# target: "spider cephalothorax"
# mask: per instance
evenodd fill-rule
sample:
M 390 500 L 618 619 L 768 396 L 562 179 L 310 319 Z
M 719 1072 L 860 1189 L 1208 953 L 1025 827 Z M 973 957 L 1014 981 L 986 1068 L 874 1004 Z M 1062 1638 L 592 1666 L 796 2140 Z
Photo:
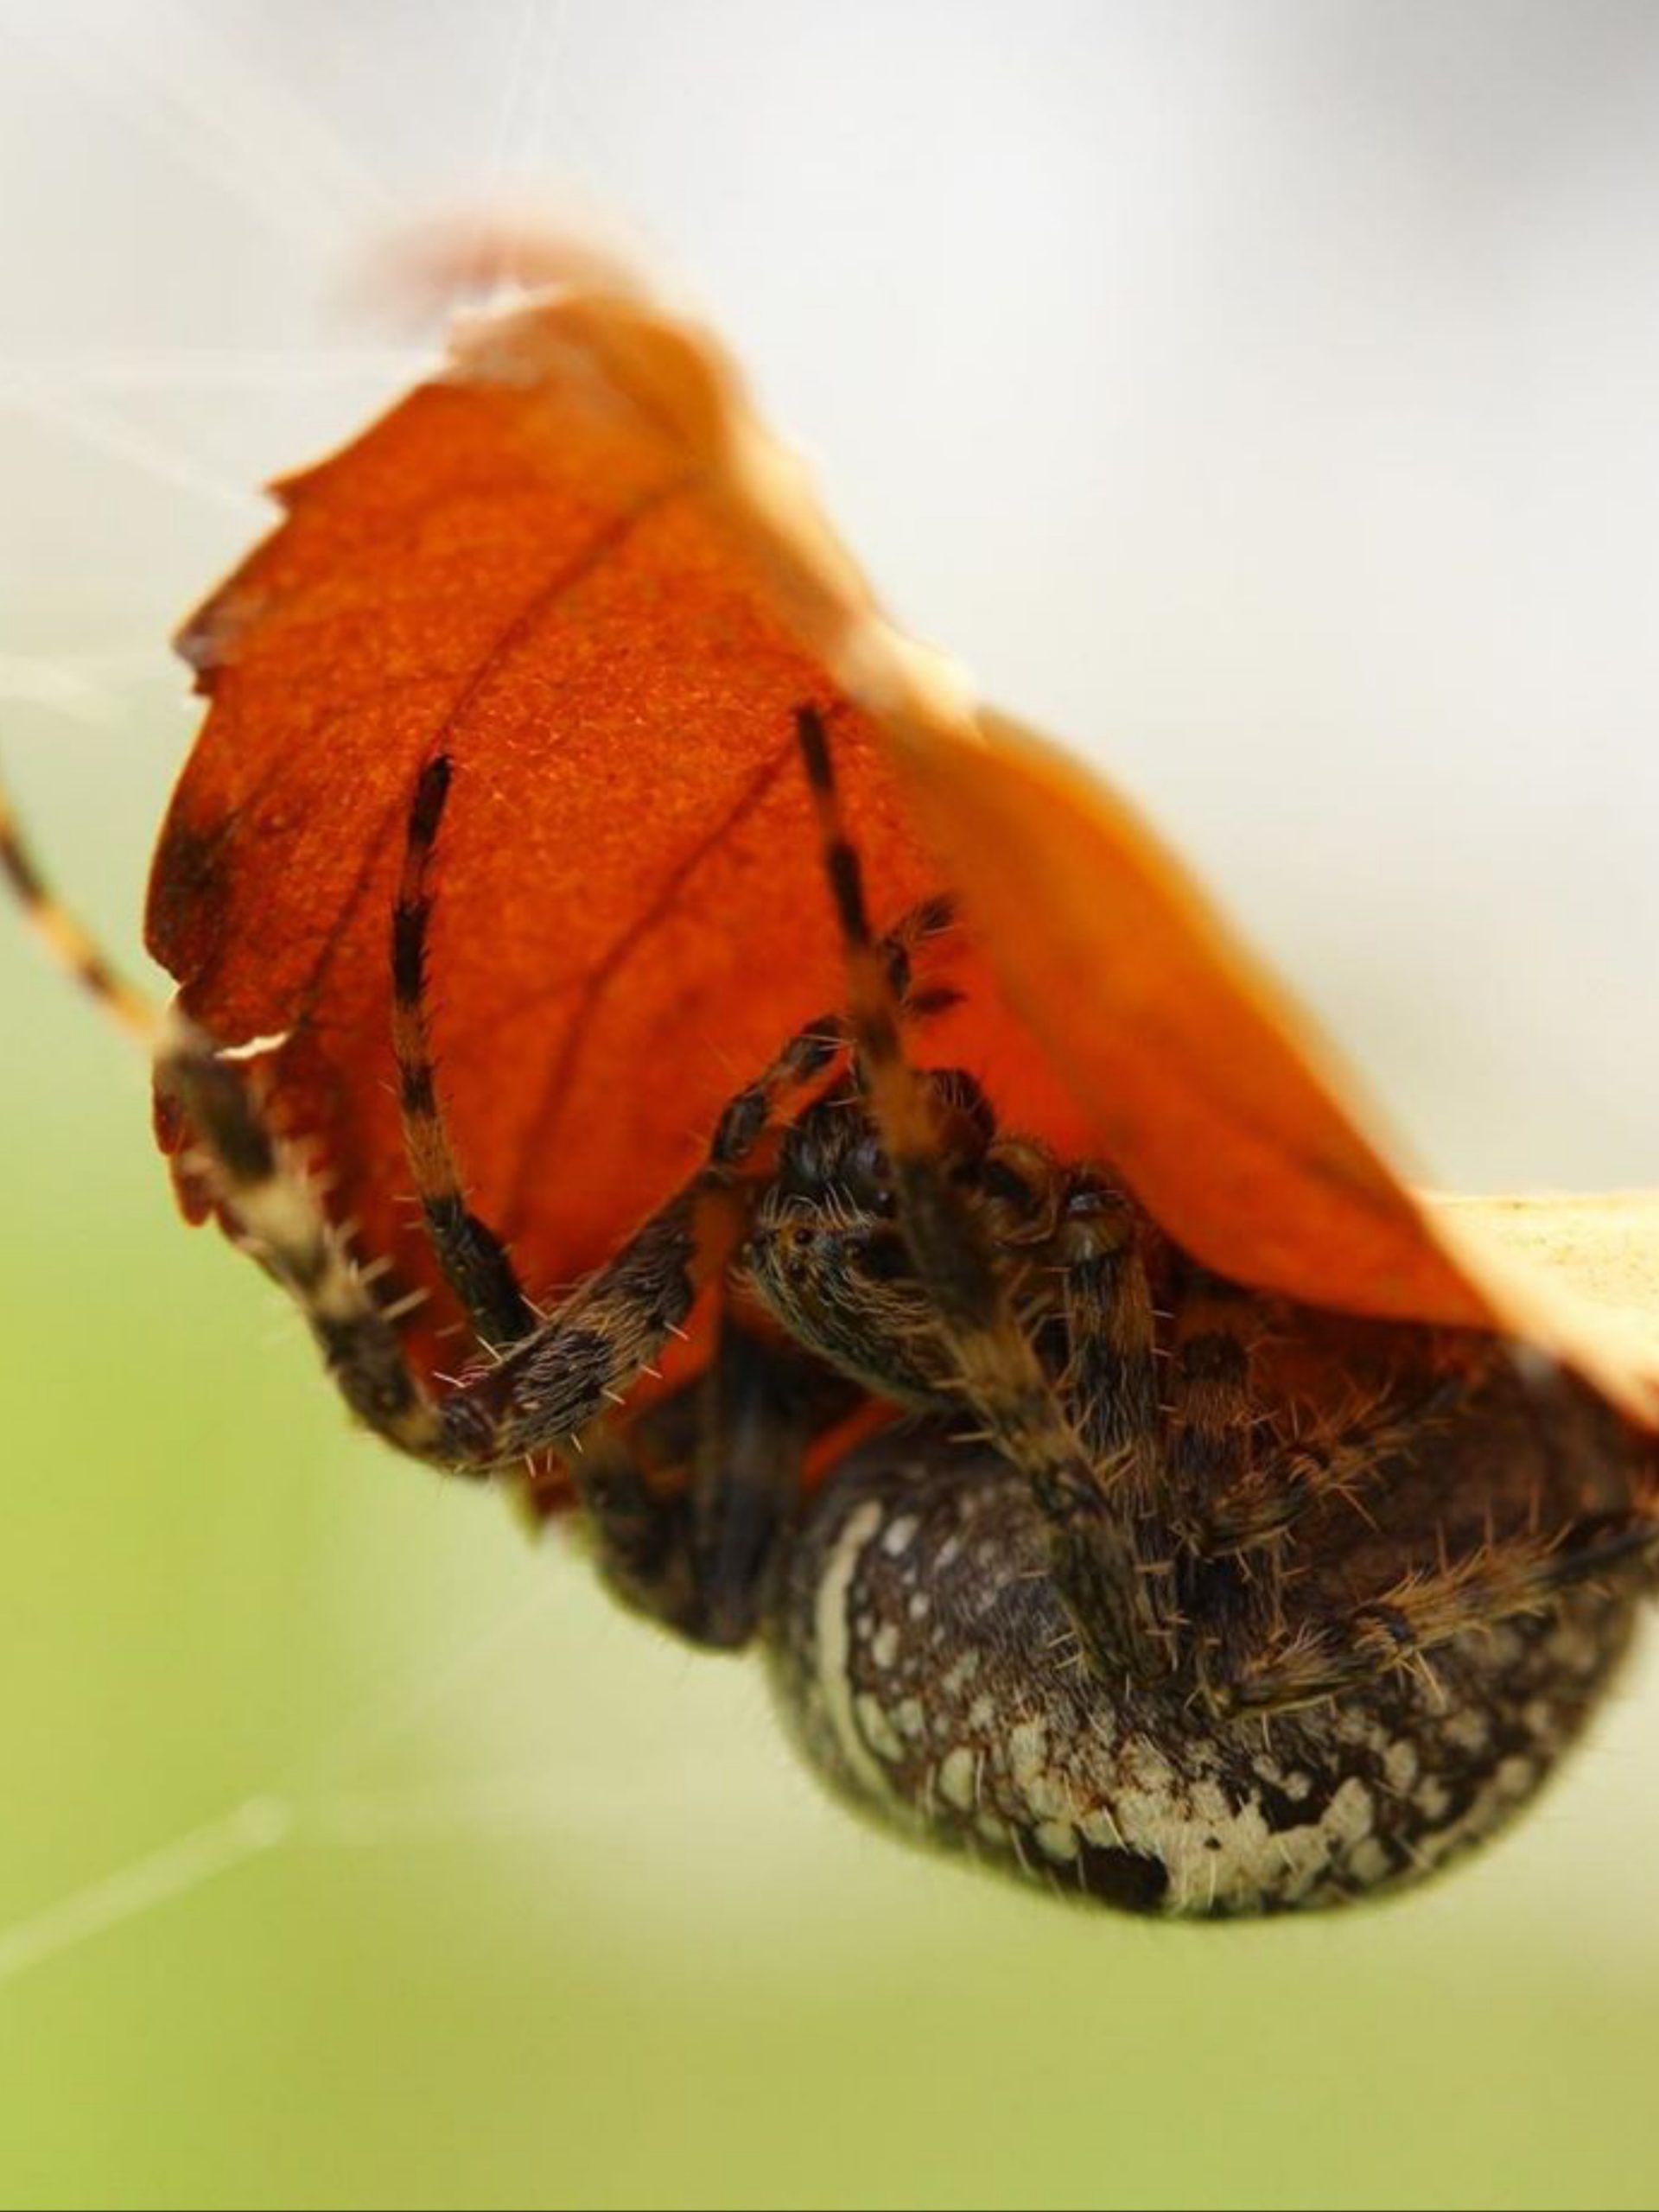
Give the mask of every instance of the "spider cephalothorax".
M 762 1187 L 741 1258 L 746 1281 L 791 1338 L 884 1396 L 908 1408 L 928 1410 L 953 1402 L 958 1379 L 952 1349 L 906 1244 L 892 1174 L 879 1132 L 856 1084 L 849 1081 L 817 1100 L 783 1136 L 776 1174 Z M 934 1116 L 942 1176 L 987 1244 L 1031 1261 L 1057 1252 L 1069 1180 L 1039 1146 L 998 1139 L 993 1109 L 971 1076 L 960 1070 L 935 1070 L 918 1075 Z M 1052 1274 L 1031 1276 L 1032 1307 L 1055 1305 Z
M 466 1203 L 426 1034 L 429 870 L 452 773 L 441 756 L 417 779 L 391 933 L 392 1022 L 407 1156 L 435 1258 L 473 1325 L 480 1355 L 448 1382 L 424 1380 L 290 1146 L 272 1133 L 241 1070 L 177 1014 L 152 1024 L 158 1083 L 194 1134 L 196 1171 L 251 1252 L 302 1310 L 353 1413 L 393 1446 L 448 1470 L 530 1483 L 551 1462 L 577 1492 L 603 1571 L 630 1603 L 696 1642 L 732 1647 L 760 1637 L 797 1737 L 836 1785 L 903 1826 L 1116 1904 L 1198 1914 L 1271 1910 L 1364 1895 L 1443 1863 L 1525 1802 L 1586 1719 L 1626 1641 L 1659 1539 L 1652 1453 L 1588 1389 L 1552 1364 L 1476 1332 L 1339 1321 L 1212 1276 L 1166 1236 L 1106 1168 L 1006 1130 L 971 1072 L 912 1069 L 908 1041 L 950 997 L 918 976 L 917 951 L 953 924 L 937 899 L 874 936 L 818 709 L 796 718 L 847 959 L 848 1002 L 790 1037 L 720 1116 L 703 1163 L 589 1279 L 544 1313 L 520 1285 L 502 1239 Z M 642 1412 L 616 1412 L 705 1293 L 720 1317 L 707 1369 Z M 109 972 L 56 908 L 0 814 L 0 863 L 95 992 L 115 995 Z M 886 1406 L 898 1425 L 835 1459 L 838 1425 Z M 129 1025 L 150 1020 L 128 994 L 116 1001 Z

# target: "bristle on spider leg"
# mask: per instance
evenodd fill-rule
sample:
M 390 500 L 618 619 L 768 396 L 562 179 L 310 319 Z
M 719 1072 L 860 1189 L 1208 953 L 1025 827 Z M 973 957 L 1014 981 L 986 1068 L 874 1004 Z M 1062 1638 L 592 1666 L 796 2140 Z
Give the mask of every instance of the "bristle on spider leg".
M 937 1086 L 913 1069 L 905 1049 L 902 1003 L 892 966 L 873 933 L 860 855 L 844 813 L 826 720 L 818 707 L 807 702 L 796 708 L 796 733 L 819 835 L 823 869 L 841 943 L 861 1088 L 890 1167 L 900 1229 L 960 1379 L 959 1397 L 991 1430 L 999 1449 L 1025 1472 L 1048 1525 L 1075 1613 L 1096 1652 L 1135 1650 L 1157 1672 L 1144 1582 L 1134 1571 L 1134 1541 L 1127 1514 L 1089 1455 L 1014 1310 L 984 1232 L 950 1175 L 948 1132 L 937 1107 Z

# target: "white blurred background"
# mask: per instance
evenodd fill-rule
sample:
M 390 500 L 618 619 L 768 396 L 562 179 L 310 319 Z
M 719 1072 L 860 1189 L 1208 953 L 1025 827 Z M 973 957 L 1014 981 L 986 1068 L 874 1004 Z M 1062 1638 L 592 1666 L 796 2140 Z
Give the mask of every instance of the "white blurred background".
M 987 691 L 1084 751 L 1138 797 L 1322 1016 L 1426 1177 L 1465 1189 L 1659 1182 L 1659 7 L 1605 0 L 0 0 L 0 743 L 58 869 L 121 947 L 136 945 L 137 900 L 151 832 L 194 721 L 168 631 L 265 524 L 260 481 L 337 443 L 425 358 L 346 313 L 377 238 L 427 213 L 538 204 L 601 222 L 689 295 L 749 364 L 769 412 L 816 460 L 830 510 L 897 612 L 976 671 Z M 971 1962 L 1040 1957 L 1084 1941 L 893 1854 L 797 1785 L 757 1692 L 732 1669 L 691 1662 L 618 1621 L 571 1561 L 527 1559 L 473 1497 L 435 1500 L 419 1479 L 341 1436 L 294 1342 L 268 1356 L 265 1305 L 207 1243 L 167 1221 L 139 1084 L 5 946 L 12 1187 L 3 1271 L 32 1313 L 48 1248 L 82 1272 L 1 1382 L 70 1481 L 29 1491 L 7 1541 L 27 1600 L 48 1559 L 69 1591 L 143 1423 L 122 1397 L 133 1301 L 200 1299 L 200 1339 L 174 1344 L 168 1452 L 214 1484 L 234 1581 L 203 1612 L 205 1509 L 131 1506 L 140 1603 L 79 1616 L 25 1601 L 0 1632 L 11 1680 L 51 1679 L 65 1701 L 10 1842 L 2 1923 L 36 1914 L 269 1788 L 293 1764 L 351 1783 L 327 1802 L 358 1842 L 399 1845 L 401 1878 L 423 1889 L 386 1923 L 392 1976 L 434 1923 L 470 1930 L 479 1894 L 505 1895 L 528 1929 L 537 1987 L 550 1990 L 585 1939 L 599 1961 L 716 1984 L 804 2034 L 799 2010 L 766 2011 L 767 1974 L 835 2012 L 823 1974 L 950 1991 Z M 1598 1745 L 1529 1835 L 1466 1890 L 1367 1923 L 1300 1959 L 1312 2023 L 1338 1972 L 1382 1975 L 1376 2019 L 1453 2005 L 1502 1957 L 1553 1961 L 1524 2069 L 1491 2086 L 1522 2145 L 1553 2111 L 1554 2024 L 1615 1984 L 1650 2049 L 1658 1922 L 1651 1684 L 1624 1700 Z M 67 2117 L 41 2168 L 131 2200 L 199 2184 L 247 2188 L 248 2110 L 213 2069 L 224 2012 L 162 2019 L 238 2118 L 214 2165 L 194 2118 L 155 2134 L 159 2075 L 112 2136 L 107 2171 Z M 1167 1986 L 1139 1936 L 1091 1955 L 1145 1990 L 1168 1986 L 1160 2080 L 1189 2008 L 1256 2002 L 1236 1948 L 1226 1962 L 1185 1944 Z M 10 1986 L 0 1927 L 0 2014 L 37 2060 L 49 1977 L 135 1938 L 119 1902 Z M 316 1940 L 342 1907 L 316 1872 L 223 1936 L 245 1984 L 263 1945 Z M 271 2190 L 345 2185 L 341 2148 L 372 2099 L 355 2058 L 315 2168 L 266 2144 Z M 335 1731 L 416 1757 L 394 1801 L 335 1758 Z M 414 2121 L 430 2192 L 534 2185 L 512 2165 L 448 2164 Z M 143 1956 L 145 1986 L 168 1986 L 198 1898 L 166 1904 Z M 333 2076 L 293 2025 L 270 2078 L 322 2108 Z M 269 1687 L 189 1702 L 254 1626 Z M 1268 2144 L 1235 2169 L 1266 2201 L 1300 2201 Z M 251 1397 L 275 1471 L 243 1528 Z M 1119 2174 L 1185 2176 L 1166 2131 Z M 1082 1982 L 1052 2000 L 1068 2039 L 1089 2050 Z M 1294 2066 L 1247 2097 L 1285 2098 L 1286 2126 L 1305 2132 Z M 409 1875 L 426 1820 L 461 1855 Z M 715 2151 L 696 2170 L 708 2202 L 742 2193 Z M 468 1984 L 459 1955 L 428 1993 L 434 2018 Z M 389 2150 L 361 2183 L 421 2196 Z M 561 1854 L 550 1873 L 535 1823 L 557 1798 Z M 929 2107 L 957 2146 L 978 2142 L 964 2109 Z M 150 1796 L 110 1780 L 124 1758 L 151 1774 Z M 630 2061 L 595 2076 L 629 2109 Z M 1307 2201 L 1330 2201 L 1342 2170 L 1321 2169 Z
M 7 489 L 0 571 L 8 654 L 21 741 L 71 744 L 69 662 L 105 696 L 118 674 L 188 723 L 161 639 L 261 519 L 250 487 L 340 438 L 399 377 L 342 302 L 378 233 L 417 216 L 507 200 L 598 215 L 707 308 L 751 365 L 773 414 L 816 457 L 832 507 L 902 617 L 963 656 L 987 689 L 1088 751 L 1149 804 L 1330 1021 L 1435 1177 L 1471 1185 L 1648 1181 L 1656 1174 L 1659 1052 L 1648 972 L 1659 931 L 1659 16 L 1650 5 L 1173 0 L 1173 4 L 578 4 L 5 3 L 0 105 L 0 461 Z

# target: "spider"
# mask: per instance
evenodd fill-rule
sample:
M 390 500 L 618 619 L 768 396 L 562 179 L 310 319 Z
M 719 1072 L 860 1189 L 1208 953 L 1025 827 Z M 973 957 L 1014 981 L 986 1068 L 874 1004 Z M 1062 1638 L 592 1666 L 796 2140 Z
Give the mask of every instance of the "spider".
M 933 898 L 878 935 L 836 785 L 830 710 L 803 702 L 794 718 L 846 963 L 846 1002 L 792 1035 L 720 1115 L 701 1167 L 593 1274 L 544 1313 L 520 1284 L 501 1238 L 470 1210 L 441 1103 L 425 1014 L 431 873 L 454 770 L 435 756 L 413 790 L 390 943 L 392 1027 L 408 1163 L 435 1258 L 469 1317 L 479 1355 L 453 1382 L 428 1384 L 247 1073 L 175 1008 L 157 1015 L 115 973 L 52 896 L 0 804 L 0 866 L 38 925 L 106 1008 L 149 1044 L 158 1084 L 194 1132 L 194 1163 L 245 1248 L 302 1313 L 351 1414 L 395 1448 L 450 1472 L 520 1482 L 534 1515 L 551 1511 L 549 1465 L 572 1483 L 601 1573 L 626 1604 L 699 1645 L 763 1648 L 783 1716 L 806 1758 L 844 1797 L 904 1830 L 1077 1896 L 1145 1912 L 1218 1917 L 1339 1903 L 1406 1885 L 1491 1835 L 1533 1796 L 1594 1708 L 1628 1643 L 1659 1544 L 1652 1465 L 1610 1409 L 1553 1363 L 1486 1335 L 1324 1315 L 1213 1275 L 1170 1241 L 1103 1161 L 1068 1160 L 1000 1122 L 971 1071 L 922 1065 L 919 1040 L 953 994 L 928 979 L 930 947 L 959 927 L 949 898 Z M 702 1374 L 634 1411 L 630 1393 L 711 1284 L 724 1286 L 716 1344 Z M 847 1446 L 836 1440 L 878 1405 L 897 1418 Z

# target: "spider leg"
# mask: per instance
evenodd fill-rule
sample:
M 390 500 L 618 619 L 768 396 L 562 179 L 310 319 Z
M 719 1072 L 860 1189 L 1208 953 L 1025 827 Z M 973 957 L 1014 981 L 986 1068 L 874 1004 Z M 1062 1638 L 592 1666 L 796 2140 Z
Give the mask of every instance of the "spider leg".
M 356 1416 L 395 1446 L 420 1459 L 447 1460 L 446 1422 L 439 1407 L 410 1368 L 393 1322 L 378 1306 L 369 1282 L 325 1214 L 296 1149 L 273 1133 L 238 1068 L 219 1056 L 212 1040 L 175 1007 L 163 1019 L 154 1048 L 157 1085 L 181 1108 L 197 1142 L 196 1164 L 237 1230 L 242 1245 L 301 1309 L 341 1395 Z
M 257 1257 L 302 1309 L 346 1402 L 372 1429 L 401 1449 L 458 1472 L 486 1473 L 514 1468 L 528 1455 L 563 1446 L 621 1400 L 688 1314 L 699 1285 L 720 1269 L 741 1234 L 747 1207 L 742 1192 L 700 1172 L 652 1214 L 606 1265 L 585 1280 L 497 1364 L 433 1393 L 416 1377 L 391 1319 L 383 1313 L 316 1199 L 296 1154 L 272 1135 L 236 1067 L 214 1053 L 210 1039 L 181 1020 L 157 1059 L 158 1079 L 180 1103 L 198 1139 L 208 1180 Z
M 1192 1542 L 1199 1554 L 1211 1560 L 1250 1554 L 1287 1537 L 1309 1514 L 1329 1499 L 1345 1499 L 1363 1519 L 1367 1516 L 1363 1493 L 1383 1480 L 1397 1460 L 1420 1451 L 1436 1425 L 1438 1413 L 1456 1402 L 1455 1387 L 1441 1386 L 1414 1400 L 1365 1398 L 1346 1416 L 1258 1458 L 1252 1454 L 1234 1477 L 1192 1500 Z
M 1566 1592 L 1587 1582 L 1624 1580 L 1651 1568 L 1659 1553 L 1659 1521 L 1640 1512 L 1594 1517 L 1568 1526 L 1554 1542 L 1523 1537 L 1497 1538 L 1465 1558 L 1402 1577 L 1392 1588 L 1326 1618 L 1306 1623 L 1208 1693 L 1214 1708 L 1222 1713 L 1288 1711 L 1366 1687 L 1399 1667 L 1424 1663 L 1436 1649 L 1475 1629 L 1491 1628 L 1517 1616 L 1544 1611 Z
M 747 1643 L 757 1621 L 764 1581 L 781 1529 L 799 1493 L 805 1452 L 814 1424 L 812 1364 L 746 1328 L 727 1306 L 714 1359 L 703 1380 L 703 1416 L 697 1441 L 690 1518 L 694 1581 L 699 1594 L 702 1638 L 730 1649 Z
M 1127 1484 L 1140 1488 L 1154 1478 L 1159 1415 L 1153 1301 L 1130 1206 L 1116 1192 L 1086 1187 L 1068 1198 L 1068 1217 L 1058 1240 L 1068 1364 L 1058 1387 L 1075 1431 L 1096 1465 L 1117 1465 Z
M 1053 1535 L 1057 1574 L 1097 1661 L 1147 1678 L 1166 1669 L 1154 1606 L 1135 1542 L 1135 1515 L 1126 1495 L 1124 1454 L 1096 1464 L 1066 1413 L 1006 1291 L 993 1254 L 951 1178 L 931 1086 L 918 1076 L 905 1054 L 899 1007 L 868 915 L 860 858 L 842 821 L 827 731 L 817 709 L 806 704 L 797 709 L 797 733 L 818 817 L 825 868 L 842 941 L 849 984 L 849 1010 L 865 1089 L 887 1159 L 901 1227 L 914 1267 L 960 1371 L 960 1390 L 999 1449 L 1025 1472 Z
M 735 1649 L 748 1643 L 759 1618 L 778 1539 L 798 1496 L 804 1452 L 810 1437 L 850 1408 L 857 1390 L 829 1370 L 754 1333 L 726 1307 L 714 1357 L 705 1371 L 626 1423 L 598 1433 L 569 1469 L 594 1537 L 601 1572 L 630 1606 L 700 1645 Z
M 391 947 L 392 1033 L 405 1152 L 434 1255 L 482 1344 L 493 1347 L 514 1344 L 531 1333 L 538 1319 L 499 1237 L 468 1205 L 437 1096 L 426 1007 L 427 946 L 431 904 L 427 875 L 450 785 L 451 765 L 446 755 L 429 760 L 417 780 L 407 823 L 404 856 L 393 918 Z
M 22 907 L 24 917 L 53 957 L 86 990 L 108 1018 L 148 1049 L 152 1049 L 162 1021 L 162 1009 L 143 992 L 119 975 L 82 924 L 49 887 L 34 859 L 3 789 L 0 785 L 0 876 Z
M 1249 1301 L 1244 1299 L 1198 1296 L 1182 1300 L 1173 1347 L 1167 1465 L 1176 1492 L 1175 1513 L 1185 1527 L 1206 1528 L 1219 1502 L 1231 1498 L 1249 1484 L 1255 1468 L 1252 1442 L 1255 1418 L 1249 1381 Z
M 380 1312 L 365 1277 L 321 1211 L 298 1152 L 272 1133 L 235 1067 L 219 1058 L 211 1039 L 175 1007 L 163 1009 L 120 976 L 84 927 L 47 884 L 0 790 L 0 871 L 39 937 L 112 1020 L 150 1053 L 158 1087 L 180 1104 L 197 1134 L 208 1179 L 251 1255 L 300 1306 L 346 1400 L 357 1415 L 400 1448 L 426 1459 L 440 1455 L 444 1433 L 437 1408 L 408 1368 L 393 1324 Z
M 1282 1570 L 1279 1552 L 1268 1548 L 1248 1573 L 1212 1535 L 1217 1515 L 1242 1494 L 1254 1500 L 1260 1479 L 1249 1361 L 1257 1309 L 1249 1296 L 1219 1286 L 1198 1283 L 1180 1300 L 1171 1348 L 1164 1470 L 1168 1493 L 1164 1515 L 1177 1553 L 1173 1573 L 1181 1614 L 1175 1637 L 1181 1670 L 1210 1700 L 1211 1680 L 1230 1680 L 1249 1654 L 1271 1640 L 1281 1618 Z
M 622 1398 L 687 1317 L 699 1285 L 721 1268 L 742 1233 L 747 1202 L 741 1190 L 701 1170 L 645 1221 L 606 1265 L 582 1281 L 495 1365 L 434 1392 L 416 1376 L 395 1329 L 321 1209 L 295 1148 L 274 1136 L 241 1075 L 192 1024 L 175 1016 L 156 1058 L 157 1080 L 179 1103 L 195 1135 L 205 1177 L 256 1257 L 301 1309 L 348 1405 L 372 1429 L 401 1449 L 457 1471 L 484 1473 L 512 1467 L 529 1454 L 563 1446 Z
M 822 1077 L 854 1047 L 852 1024 L 845 1014 L 828 1010 L 798 1029 L 759 1077 L 735 1093 L 723 1110 L 710 1151 L 711 1160 L 724 1166 L 740 1162 L 752 1152 L 761 1133 L 782 1116 L 791 1094 Z M 925 1019 L 956 1002 L 957 994 L 947 986 L 918 982 L 915 972 L 916 956 L 930 941 L 948 934 L 956 925 L 953 903 L 943 895 L 919 903 L 880 940 L 878 949 L 900 1018 L 907 1022 Z
M 1135 1561 L 1146 1622 L 1160 1647 L 1160 1672 L 1172 1672 L 1179 1662 L 1185 1592 L 1176 1523 L 1166 1494 L 1155 1314 L 1133 1209 L 1122 1194 L 1086 1181 L 1068 1192 L 1065 1218 L 1053 1245 L 1058 1257 L 1066 1361 L 1053 1386 L 1060 1405 L 1093 1468 L 1103 1471 Z

